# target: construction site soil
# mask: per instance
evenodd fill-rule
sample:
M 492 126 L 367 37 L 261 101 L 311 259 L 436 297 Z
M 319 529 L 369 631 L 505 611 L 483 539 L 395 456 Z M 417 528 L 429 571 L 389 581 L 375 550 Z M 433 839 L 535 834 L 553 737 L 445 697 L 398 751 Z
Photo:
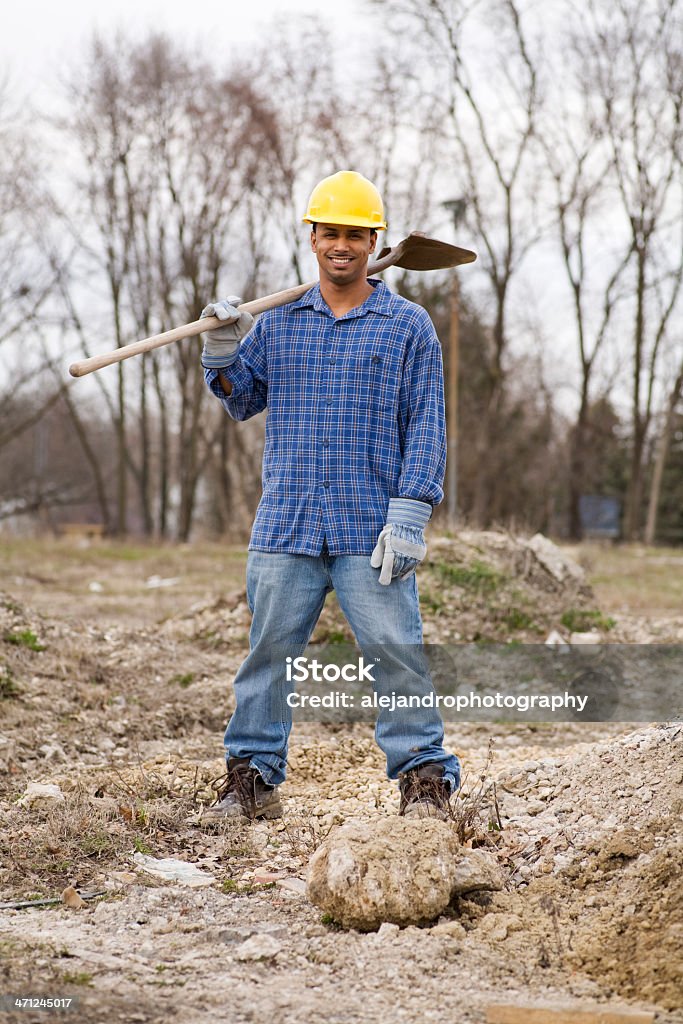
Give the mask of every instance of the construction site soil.
M 342 928 L 308 901 L 305 883 L 308 860 L 334 826 L 353 817 L 369 822 L 398 813 L 397 783 L 387 780 L 371 724 L 297 723 L 292 737 L 282 819 L 251 824 L 207 824 L 200 813 L 214 795 L 210 782 L 224 771 L 221 739 L 233 700 L 230 682 L 248 647 L 249 616 L 243 585 L 244 552 L 218 548 L 122 548 L 72 543 L 4 543 L 0 587 L 0 902 L 0 996 L 75 999 L 68 1021 L 252 1022 L 484 1022 L 490 1003 L 628 1006 L 652 1011 L 661 1024 L 683 1021 L 683 723 L 670 722 L 446 722 L 446 744 L 462 759 L 463 779 L 450 826 L 465 844 L 494 853 L 505 877 L 504 890 L 456 897 L 441 918 L 425 927 L 385 925 L 368 934 Z M 624 580 L 640 573 L 640 600 L 614 600 L 620 587 L 592 589 L 604 566 L 601 550 L 559 550 L 544 540 L 463 531 L 456 537 L 433 537 L 418 583 L 429 643 L 544 642 L 553 632 L 557 642 L 652 643 L 683 643 L 682 606 L 643 601 L 643 588 L 655 561 L 662 579 L 683 578 L 683 556 L 638 550 L 623 555 Z M 335 600 L 329 599 L 313 640 L 324 644 L 351 638 Z M 0 1020 L 45 1021 L 45 1010 L 9 1010 L 0 1000 Z M 183 861 L 178 877 L 165 880 L 154 872 L 157 860 Z M 69 886 L 87 898 L 70 906 L 60 898 Z

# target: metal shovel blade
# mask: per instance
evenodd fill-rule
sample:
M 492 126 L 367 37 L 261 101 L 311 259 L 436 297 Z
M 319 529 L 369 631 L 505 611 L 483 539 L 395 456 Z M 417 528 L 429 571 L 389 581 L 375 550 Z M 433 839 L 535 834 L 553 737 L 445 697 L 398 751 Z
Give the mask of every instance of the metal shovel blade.
M 418 232 L 413 232 L 393 249 L 385 248 L 380 252 L 376 263 L 368 268 L 369 273 L 378 272 L 380 264 L 393 253 L 394 257 L 388 265 L 394 265 L 404 269 L 420 271 L 446 269 L 474 262 L 477 258 L 476 253 L 426 236 Z

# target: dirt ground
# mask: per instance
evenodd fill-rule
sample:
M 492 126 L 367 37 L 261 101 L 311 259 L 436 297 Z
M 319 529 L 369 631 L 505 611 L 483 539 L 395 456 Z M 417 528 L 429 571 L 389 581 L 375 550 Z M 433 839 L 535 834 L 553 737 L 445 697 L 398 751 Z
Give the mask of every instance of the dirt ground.
M 249 624 L 244 589 L 245 550 L 214 545 L 154 547 L 0 539 L 0 903 L 58 898 L 67 886 L 99 895 L 77 910 L 63 904 L 0 910 L 0 996 L 71 997 L 78 1003 L 63 1019 L 83 1021 L 276 1022 L 484 1022 L 487 1004 L 506 1001 L 525 1005 L 578 1000 L 651 1009 L 662 1024 L 683 1022 L 683 727 L 680 723 L 446 724 L 446 741 L 463 762 L 464 779 L 452 828 L 464 830 L 466 843 L 491 849 L 506 874 L 505 890 L 457 899 L 434 925 L 363 933 L 344 931 L 305 898 L 308 858 L 335 824 L 351 817 L 370 819 L 398 812 L 398 793 L 386 778 L 370 725 L 296 724 L 290 754 L 284 819 L 247 826 L 207 826 L 200 818 L 222 766 L 222 734 L 231 705 L 230 681 L 246 650 Z M 508 534 L 466 534 L 431 538 L 429 559 L 418 579 L 429 642 L 537 642 L 591 630 L 607 643 L 680 643 L 683 639 L 683 551 L 591 546 L 565 550 L 585 571 L 554 565 Z M 143 871 L 145 858 L 174 858 L 204 870 L 210 884 L 194 888 Z M 350 636 L 333 599 L 328 602 L 314 639 L 331 643 Z M 31 782 L 60 787 L 53 801 L 22 799 Z M 46 1010 L 0 1011 L 0 1020 L 44 1021 Z

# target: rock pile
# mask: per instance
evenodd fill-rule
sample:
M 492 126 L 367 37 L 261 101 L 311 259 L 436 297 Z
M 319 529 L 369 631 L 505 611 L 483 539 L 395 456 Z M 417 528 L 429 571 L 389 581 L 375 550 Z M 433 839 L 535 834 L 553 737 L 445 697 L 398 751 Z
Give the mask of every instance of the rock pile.
M 401 818 L 388 818 L 372 822 L 351 820 L 334 830 L 313 856 L 309 866 L 308 897 L 335 921 L 347 927 L 370 932 L 386 922 L 402 926 L 427 923 L 438 917 L 446 908 L 454 896 L 476 890 L 500 890 L 504 882 L 495 858 L 485 852 L 461 848 L 449 823 L 434 819 L 408 820 Z

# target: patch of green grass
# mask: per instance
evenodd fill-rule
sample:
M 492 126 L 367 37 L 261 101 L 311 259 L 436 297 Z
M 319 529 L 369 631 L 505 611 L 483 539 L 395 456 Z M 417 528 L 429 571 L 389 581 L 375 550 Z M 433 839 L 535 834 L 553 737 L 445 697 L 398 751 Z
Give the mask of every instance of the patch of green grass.
M 84 833 L 80 843 L 80 848 L 83 854 L 88 857 L 100 858 L 116 851 L 116 845 L 112 837 L 105 828 L 100 828 L 93 831 Z
M 439 597 L 434 595 L 431 591 L 424 589 L 419 593 L 419 602 L 428 612 L 435 614 L 441 611 L 444 607 L 444 601 Z
M 96 552 L 97 556 L 113 560 L 138 561 L 149 559 L 150 555 L 155 553 L 153 548 L 149 547 L 144 547 L 126 544 L 112 544 L 97 547 Z
M 598 610 L 570 609 L 563 613 L 560 620 L 562 625 L 571 632 L 588 632 L 592 630 L 607 631 L 611 630 L 617 623 L 613 618 L 605 616 Z
M 189 672 L 184 674 L 177 674 L 172 677 L 171 682 L 172 684 L 176 684 L 184 689 L 189 687 L 195 680 L 195 672 Z
M 12 672 L 9 666 L 3 666 L 0 670 L 0 700 L 15 698 L 19 695 L 20 690 L 16 683 Z
M 529 629 L 535 626 L 531 617 L 525 612 L 519 608 L 511 607 L 507 611 L 503 619 L 504 624 L 511 630 L 516 630 Z
M 329 913 L 323 913 L 320 918 L 320 923 L 328 927 L 335 931 L 342 931 L 343 929 L 341 925 L 337 922 L 334 919 Z
M 260 883 L 246 886 L 239 890 L 243 893 L 250 895 L 277 888 L 277 882 L 272 882 Z
M 231 846 L 224 851 L 224 855 L 230 857 L 242 857 L 251 855 L 254 852 L 252 847 L 247 845 L 234 845 L 236 846 Z
M 122 809 L 122 815 L 124 819 L 130 821 L 139 826 L 145 827 L 149 824 L 150 816 L 148 808 L 142 803 L 138 801 L 135 806 Z
M 145 855 L 149 856 L 153 855 L 153 851 L 140 835 L 136 835 L 134 838 L 134 844 L 135 852 Z
M 88 986 L 92 985 L 93 975 L 84 971 L 77 971 L 75 972 L 64 972 L 61 977 L 62 982 L 78 986 Z
M 41 652 L 45 650 L 45 646 L 39 643 L 37 636 L 32 630 L 27 629 L 19 632 L 9 632 L 4 635 L 5 642 L 18 646 L 24 647 L 35 652 Z
M 342 630 L 332 630 L 326 635 L 325 642 L 329 644 L 347 644 L 348 640 L 345 634 Z
M 235 893 L 239 891 L 237 882 L 233 879 L 229 878 L 223 881 L 220 888 L 221 892 L 228 894 Z
M 448 584 L 482 593 L 489 593 L 495 591 L 504 580 L 503 576 L 485 563 L 480 561 L 475 561 L 468 567 L 442 562 L 434 562 L 433 567 L 434 571 Z

